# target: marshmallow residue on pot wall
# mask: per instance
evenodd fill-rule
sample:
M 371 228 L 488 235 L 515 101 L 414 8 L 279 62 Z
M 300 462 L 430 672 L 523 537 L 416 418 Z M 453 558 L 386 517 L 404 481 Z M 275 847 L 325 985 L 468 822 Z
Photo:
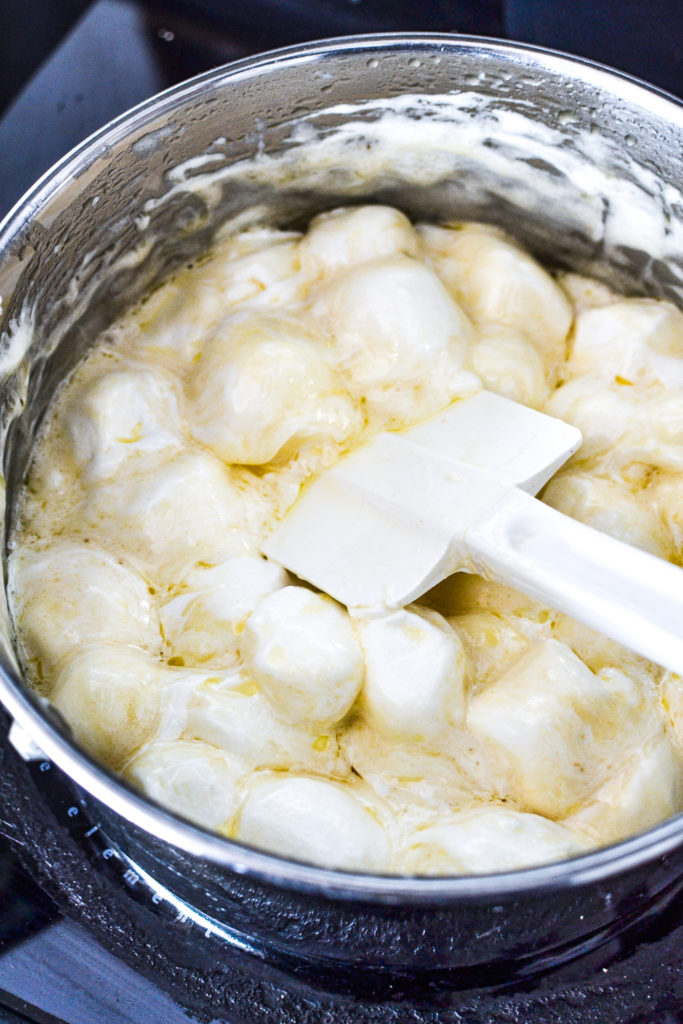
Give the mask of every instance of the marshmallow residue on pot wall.
M 683 295 L 681 188 L 663 181 L 655 168 L 637 162 L 628 135 L 622 139 L 608 138 L 593 124 L 581 128 L 572 117 L 552 119 L 528 100 L 508 100 L 471 89 L 440 96 L 416 94 L 335 106 L 295 119 L 282 153 L 261 152 L 253 159 L 223 164 L 198 173 L 196 160 L 175 168 L 166 193 L 145 203 L 149 213 L 181 195 L 201 196 L 210 207 L 220 203 L 223 189 L 240 182 L 264 190 L 265 207 L 253 209 L 254 219 L 278 217 L 279 202 L 268 204 L 268 190 L 276 189 L 279 195 L 310 193 L 312 197 L 345 196 L 350 202 L 377 192 L 394 198 L 415 217 L 450 215 L 458 219 L 482 218 L 501 225 L 555 264 L 567 260 L 585 273 L 612 280 L 617 286 Z

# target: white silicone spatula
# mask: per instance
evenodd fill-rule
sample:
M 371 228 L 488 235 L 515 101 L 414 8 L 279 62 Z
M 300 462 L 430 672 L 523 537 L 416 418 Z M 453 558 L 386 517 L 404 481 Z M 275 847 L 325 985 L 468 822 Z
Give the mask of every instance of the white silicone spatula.
M 569 518 L 532 497 L 581 444 L 580 431 L 560 421 L 484 391 L 453 403 L 446 411 L 417 427 L 379 435 L 309 483 L 264 548 L 267 556 L 359 613 L 402 607 L 456 571 L 473 572 L 518 589 L 595 628 L 658 663 L 683 673 L 683 570 Z

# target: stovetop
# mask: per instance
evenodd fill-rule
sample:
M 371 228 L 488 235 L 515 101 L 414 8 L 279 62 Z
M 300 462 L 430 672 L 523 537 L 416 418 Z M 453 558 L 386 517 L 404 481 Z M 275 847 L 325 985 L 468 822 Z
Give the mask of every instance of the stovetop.
M 45 888 L 36 888 L 14 857 L 4 862 L 7 899 L 0 914 L 0 1003 L 19 1016 L 6 1016 L 7 1021 L 27 1020 L 43 1024 L 179 1024 L 195 1020 L 205 1024 L 517 1024 L 683 1024 L 683 908 L 680 901 L 681 886 L 663 894 L 638 923 L 577 957 L 518 982 L 482 989 L 421 982 L 417 974 L 409 986 L 388 985 L 367 995 L 362 977 L 342 976 L 343 985 L 313 977 L 294 978 L 287 970 L 232 941 L 229 929 L 193 908 L 159 884 L 120 849 L 97 820 L 87 798 L 77 795 L 70 780 L 49 760 L 23 761 L 9 744 L 0 745 L 0 813 L 19 855 Z M 4 732 L 9 720 L 0 711 L 0 729 Z M 61 916 L 58 907 L 67 908 L 68 918 Z
M 28 24 L 40 8 L 61 13 L 60 41 L 42 56 L 28 46 L 22 89 L 10 96 L 0 73 L 0 217 L 35 179 L 70 148 L 114 116 L 157 91 L 213 66 L 279 45 L 328 36 L 367 31 L 453 31 L 517 39 L 572 52 L 611 64 L 683 96 L 683 48 L 677 43 L 683 23 L 679 0 L 656 0 L 644 6 L 634 0 L 562 0 L 421 0 L 252 0 L 239 6 L 214 0 L 169 0 L 155 4 L 134 0 L 62 0 L 32 4 L 3 0 L 0 21 L 0 50 L 32 35 L 20 30 L 22 18 Z M 250 965 L 226 955 L 222 984 L 236 995 L 216 1008 L 215 1020 L 335 1024 L 421 1024 L 665 1024 L 683 1024 L 683 907 L 675 900 L 617 940 L 521 988 L 501 992 L 453 994 L 440 1009 L 374 1005 L 314 991 L 290 990 L 283 978 L 256 977 Z M 33 882 L 21 862 L 27 836 L 0 799 L 0 1021 L 51 1024 L 181 1024 L 197 1018 L 183 1007 L 181 985 L 172 983 L 172 963 L 162 985 L 125 961 L 125 949 L 113 956 L 93 935 L 104 938 L 106 921 L 88 921 L 87 908 L 71 906 L 66 918 L 55 901 Z M 172 927 L 190 927 L 180 907 Z M 12 51 L 13 67 L 21 57 L 20 44 Z M 140 890 L 128 895 L 137 902 L 144 897 Z M 50 44 L 48 30 L 35 34 Z

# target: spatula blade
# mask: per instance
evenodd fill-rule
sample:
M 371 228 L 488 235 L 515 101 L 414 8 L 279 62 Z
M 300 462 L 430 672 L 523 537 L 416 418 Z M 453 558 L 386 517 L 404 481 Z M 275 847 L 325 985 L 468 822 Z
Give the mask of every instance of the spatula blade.
M 469 567 L 466 547 L 460 543 L 469 528 L 486 515 L 511 488 L 486 472 L 415 447 L 396 435 L 382 434 L 310 483 L 263 549 L 265 554 L 350 608 L 394 608 L 405 605 L 455 570 Z
M 265 555 L 352 608 L 395 608 L 416 599 L 430 587 L 457 570 L 472 571 L 465 541 L 466 531 L 486 517 L 515 485 L 535 493 L 580 445 L 581 433 L 567 424 L 485 391 L 458 401 L 431 420 L 403 431 L 381 434 L 309 483 L 264 548 Z
M 483 389 L 470 397 L 455 401 L 442 412 L 423 423 L 397 433 L 415 444 L 448 457 L 491 472 L 531 494 L 536 494 L 554 474 L 580 446 L 582 438 L 578 429 L 562 421 Z

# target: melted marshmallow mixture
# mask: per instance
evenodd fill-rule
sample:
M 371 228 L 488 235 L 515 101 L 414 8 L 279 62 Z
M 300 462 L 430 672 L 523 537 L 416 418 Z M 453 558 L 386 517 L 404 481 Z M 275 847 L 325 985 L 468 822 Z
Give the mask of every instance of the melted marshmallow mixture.
M 56 398 L 37 448 L 10 557 L 10 595 L 25 666 L 34 684 L 67 719 L 79 743 L 158 802 L 208 829 L 287 857 L 355 871 L 431 874 L 496 872 L 566 858 L 646 829 L 683 808 L 683 692 L 678 679 L 615 643 L 506 587 L 464 574 L 453 576 L 411 607 L 362 621 L 263 558 L 259 550 L 309 478 L 379 431 L 412 425 L 481 386 L 577 425 L 585 438 L 579 454 L 545 487 L 544 500 L 569 515 L 675 563 L 683 556 L 683 314 L 667 302 L 622 298 L 596 282 L 568 274 L 554 278 L 498 229 L 478 224 L 415 227 L 396 209 L 370 205 L 323 214 L 304 235 L 259 229 L 223 241 L 208 261 L 177 276 L 105 335 Z

